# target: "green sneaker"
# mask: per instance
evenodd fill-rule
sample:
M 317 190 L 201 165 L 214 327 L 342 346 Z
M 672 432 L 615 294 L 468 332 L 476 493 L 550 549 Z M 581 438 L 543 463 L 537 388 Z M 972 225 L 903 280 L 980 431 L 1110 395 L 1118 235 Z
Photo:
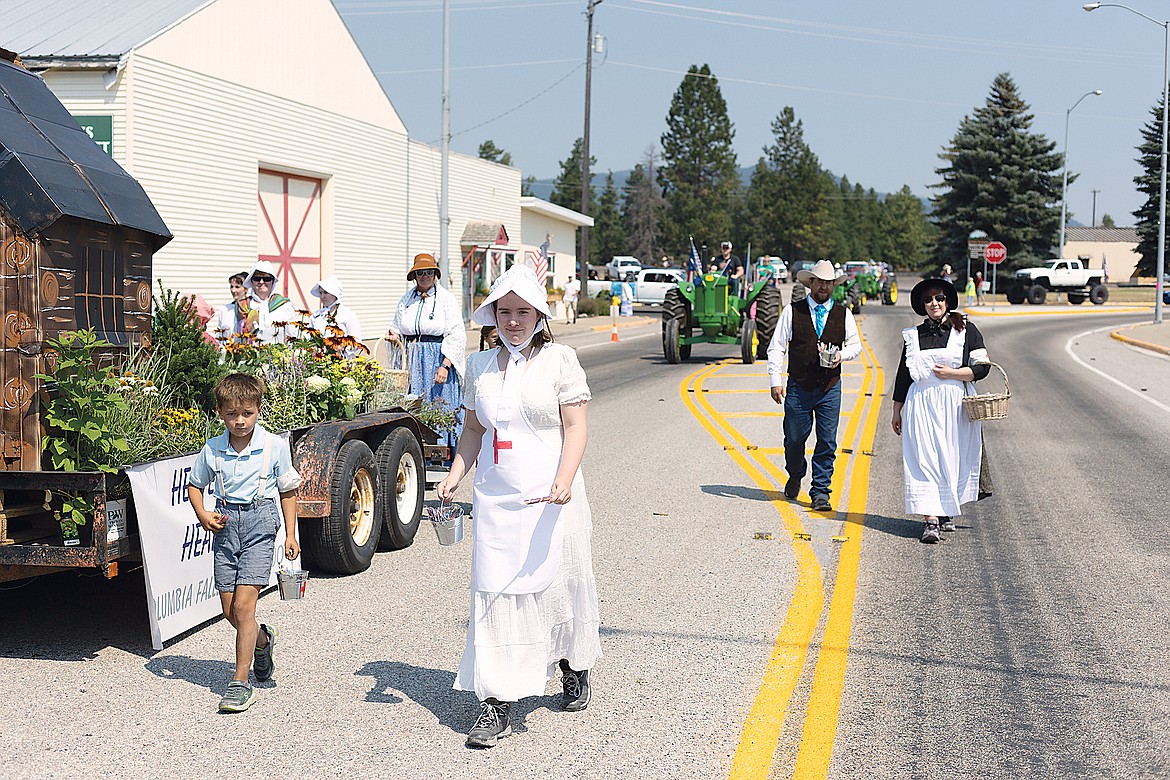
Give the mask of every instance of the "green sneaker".
M 252 704 L 255 697 L 255 692 L 252 686 L 248 682 L 233 680 L 228 684 L 226 693 L 220 701 L 218 709 L 222 713 L 232 713 L 246 711 Z
M 254 655 L 253 671 L 258 682 L 265 682 L 272 678 L 275 666 L 274 659 L 274 643 L 278 632 L 273 628 L 261 623 L 260 628 L 268 637 L 268 642 L 264 648 L 255 648 Z

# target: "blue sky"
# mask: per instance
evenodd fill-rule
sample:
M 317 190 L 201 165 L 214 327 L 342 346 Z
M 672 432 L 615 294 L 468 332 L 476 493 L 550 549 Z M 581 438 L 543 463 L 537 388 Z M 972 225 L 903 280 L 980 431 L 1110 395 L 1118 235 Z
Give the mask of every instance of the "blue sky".
M 595 31 L 605 36 L 605 53 L 594 57 L 591 145 L 599 170 L 630 168 L 659 143 L 672 95 L 690 64 L 708 63 L 719 80 L 736 133 L 735 144 L 740 166 L 753 165 L 771 138 L 770 121 L 788 104 L 804 123 L 805 139 L 827 169 L 877 191 L 892 192 L 906 184 L 919 196 L 929 196 L 942 147 L 952 138 L 962 117 L 984 102 L 996 73 L 1009 71 L 1035 115 L 1034 128 L 1062 148 L 1067 110 L 1087 91 L 1104 91 L 1081 102 L 1069 120 L 1069 167 L 1081 176 L 1069 189 L 1069 210 L 1080 223 L 1089 224 L 1095 188 L 1097 220 L 1107 212 L 1121 225 L 1130 225 L 1141 200 L 1132 183 L 1139 132 L 1161 94 L 1164 28 L 1118 7 L 1084 12 L 1080 2 L 1060 0 L 984 0 L 978 3 L 925 0 L 795 2 L 752 0 L 605 0 L 595 11 Z M 472 154 L 486 138 L 512 153 L 515 165 L 536 178 L 552 178 L 583 128 L 585 0 L 451 0 L 451 85 L 453 149 Z M 441 0 L 333 0 L 413 136 L 437 144 L 440 134 Z M 1137 0 L 1127 4 L 1156 18 L 1170 18 L 1169 3 Z

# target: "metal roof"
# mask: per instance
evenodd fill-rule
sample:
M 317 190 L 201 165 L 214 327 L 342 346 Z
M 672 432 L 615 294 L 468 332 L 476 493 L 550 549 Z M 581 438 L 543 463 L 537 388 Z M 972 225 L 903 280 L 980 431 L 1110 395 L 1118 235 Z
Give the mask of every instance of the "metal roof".
M 46 230 L 62 217 L 73 217 L 103 224 L 135 228 L 155 237 L 155 249 L 168 242 L 172 236 L 141 186 L 131 177 L 84 132 L 39 76 L 5 61 L 0 61 L 0 209 L 11 223 L 27 235 Z
M 15 51 L 24 58 L 67 57 L 120 57 L 215 0 L 64 0 L 0 0 L 0 46 Z
M 1138 240 L 1136 228 L 1132 227 L 1117 227 L 1113 228 L 1097 227 L 1080 227 L 1068 226 L 1066 230 L 1066 241 L 1102 243 L 1111 242 L 1131 243 L 1136 244 Z

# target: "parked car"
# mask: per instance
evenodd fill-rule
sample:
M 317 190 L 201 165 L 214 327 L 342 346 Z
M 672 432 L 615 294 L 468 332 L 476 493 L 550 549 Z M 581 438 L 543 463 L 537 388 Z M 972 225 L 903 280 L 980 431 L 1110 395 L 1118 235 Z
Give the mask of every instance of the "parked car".
M 630 256 L 614 256 L 611 260 L 605 267 L 607 277 L 611 279 L 623 280 L 627 273 L 632 273 L 637 274 L 643 267 L 641 263 L 636 257 Z

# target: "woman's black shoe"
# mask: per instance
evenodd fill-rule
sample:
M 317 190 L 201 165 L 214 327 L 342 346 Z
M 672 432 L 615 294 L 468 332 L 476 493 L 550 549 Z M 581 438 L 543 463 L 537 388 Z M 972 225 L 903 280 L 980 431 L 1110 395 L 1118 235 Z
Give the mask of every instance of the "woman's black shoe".
M 573 712 L 584 710 L 589 704 L 591 697 L 591 687 L 589 681 L 589 670 L 575 671 L 570 668 L 566 660 L 562 659 L 559 664 L 562 671 L 562 680 L 564 699 L 564 707 L 566 711 Z
M 502 703 L 493 698 L 489 698 L 480 703 L 480 710 L 479 717 L 467 736 L 466 743 L 467 747 L 480 747 L 487 748 L 494 747 L 497 743 L 499 738 L 510 736 L 512 732 L 510 725 L 510 703 Z

